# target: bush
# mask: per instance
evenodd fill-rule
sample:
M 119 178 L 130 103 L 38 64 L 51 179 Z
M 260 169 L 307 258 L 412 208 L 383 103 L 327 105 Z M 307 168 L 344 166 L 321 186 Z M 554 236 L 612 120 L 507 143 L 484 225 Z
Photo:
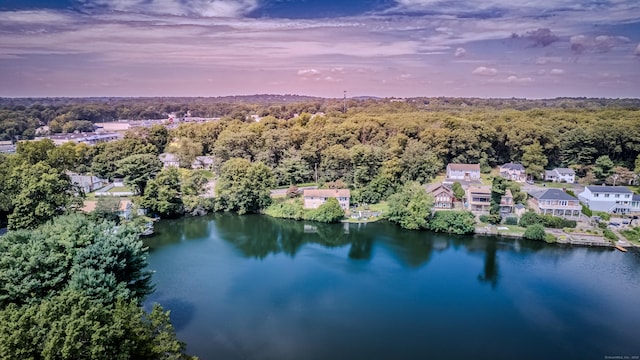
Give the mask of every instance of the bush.
M 485 223 L 489 223 L 489 219 L 488 215 L 480 215 L 479 218 L 480 222 Z
M 341 208 L 337 199 L 333 198 L 328 198 L 326 202 L 318 207 L 318 208 L 307 213 L 306 219 L 316 221 L 328 223 L 338 222 L 343 219 L 345 214 L 343 209 Z
M 475 230 L 475 217 L 471 212 L 465 211 L 437 211 L 429 222 L 429 229 L 436 232 L 443 232 L 457 234 L 472 234 Z
M 593 213 L 589 207 L 584 204 L 581 204 L 582 208 L 581 212 L 585 215 L 589 217 L 593 216 Z
M 542 225 L 538 224 L 535 224 L 528 226 L 523 235 L 523 238 L 533 240 L 545 240 L 546 238 L 546 234 Z
M 518 219 L 515 217 L 507 217 L 505 221 L 505 224 L 508 225 L 517 225 L 518 223 Z
M 285 218 L 299 220 L 304 217 L 304 213 L 302 201 L 298 200 L 293 201 L 289 201 L 273 203 L 263 211 L 267 215 L 278 218 Z
M 605 228 L 603 231 L 604 236 L 605 238 L 610 240 L 617 241 L 618 239 L 618 238 L 614 232 L 612 230 Z
M 299 193 L 299 189 L 297 186 L 293 185 L 289 187 L 286 192 L 286 196 L 289 198 L 293 198 L 298 197 Z
M 560 229 L 563 228 L 574 228 L 577 226 L 577 222 L 572 220 L 568 220 L 563 218 L 550 215 L 539 215 L 531 211 L 529 211 L 522 216 L 520 220 L 520 226 L 527 227 L 535 224 L 539 224 L 544 226 L 544 227 Z
M 592 211 L 593 215 L 598 216 L 603 220 L 605 221 L 609 221 L 611 217 L 611 216 L 609 213 L 597 211 Z
M 536 213 L 532 211 L 527 212 L 521 216 L 520 221 L 520 226 L 527 227 L 535 224 L 539 224 L 542 223 L 542 222 L 540 218 Z
M 547 233 L 545 235 L 544 241 L 548 243 L 555 243 L 557 239 L 554 235 Z

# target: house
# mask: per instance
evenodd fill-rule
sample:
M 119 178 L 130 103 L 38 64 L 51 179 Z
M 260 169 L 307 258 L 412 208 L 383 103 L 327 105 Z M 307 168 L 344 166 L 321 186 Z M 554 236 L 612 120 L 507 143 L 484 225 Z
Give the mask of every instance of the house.
M 575 173 L 573 169 L 567 168 L 556 168 L 552 170 L 546 170 L 544 174 L 544 180 L 547 181 L 557 182 L 564 183 L 575 183 Z
M 426 191 L 433 196 L 434 200 L 434 204 L 433 206 L 435 210 L 449 210 L 454 208 L 454 203 L 456 199 L 454 194 L 451 188 L 447 185 L 440 183 L 436 183 L 438 184 L 433 184 L 427 187 Z
M 465 181 L 480 180 L 480 164 L 448 164 L 446 170 L 446 176 L 447 180 L 461 180 Z
M 314 209 L 318 207 L 326 202 L 328 198 L 336 198 L 339 203 L 341 208 L 345 211 L 349 210 L 350 193 L 350 189 L 306 189 L 303 191 L 304 205 L 304 209 Z
M 163 153 L 159 155 L 159 159 L 163 164 L 163 168 L 178 167 L 179 167 L 179 162 L 178 158 L 175 154 L 169 153 Z
M 490 187 L 482 186 L 470 186 L 466 191 L 466 202 L 465 207 L 469 210 L 475 214 L 488 214 L 490 209 L 491 193 Z
M 582 207 L 578 199 L 559 189 L 546 189 L 544 190 L 538 190 L 529 192 L 529 199 L 528 201 L 530 208 L 539 214 L 546 214 L 561 217 L 567 219 L 576 219 L 580 217 Z
M 508 215 L 514 212 L 514 207 L 513 196 L 510 190 L 511 189 L 506 189 L 505 194 L 501 197 L 500 206 L 500 213 L 503 217 L 504 216 Z
M 640 213 L 640 195 L 633 194 L 631 202 L 631 207 L 630 212 L 636 214 Z
M 514 207 L 514 211 L 515 215 L 519 218 L 520 217 L 526 212 L 526 208 L 525 205 L 521 204 L 516 204 Z
M 633 196 L 633 192 L 624 186 L 587 186 L 578 196 L 580 201 L 586 205 L 592 210 L 610 213 L 623 214 L 629 213 L 631 210 Z
M 71 183 L 80 189 L 86 194 L 92 192 L 105 186 L 106 184 L 106 180 L 99 178 L 95 176 L 87 175 L 82 175 L 75 173 L 68 172 L 68 174 L 71 180 Z
M 527 177 L 524 166 L 518 163 L 507 163 L 499 167 L 500 175 L 504 178 L 512 181 L 521 182 L 526 182 Z
M 193 169 L 201 169 L 210 170 L 213 168 L 214 162 L 214 158 L 210 156 L 196 156 L 196 159 L 193 161 L 192 166 Z

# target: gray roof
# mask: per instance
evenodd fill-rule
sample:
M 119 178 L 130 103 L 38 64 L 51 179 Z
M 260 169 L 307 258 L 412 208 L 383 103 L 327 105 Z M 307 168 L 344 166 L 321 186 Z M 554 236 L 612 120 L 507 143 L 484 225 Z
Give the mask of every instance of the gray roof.
M 564 175 L 575 175 L 575 171 L 573 169 L 567 168 L 555 168 L 557 169 L 553 169 L 558 173 Z
M 525 169 L 523 165 L 518 163 L 507 163 L 501 166 L 501 168 L 502 168 L 515 171 L 524 171 Z
M 586 188 L 593 193 L 632 193 L 632 191 L 627 188 L 623 186 L 587 186 Z
M 640 201 L 640 195 L 634 194 L 632 198 L 632 201 Z
M 537 191 L 531 192 L 530 195 L 539 200 L 579 200 L 574 197 L 559 189 L 545 189 L 547 190 Z
M 517 209 L 523 209 L 526 207 L 522 204 L 516 204 L 515 207 Z
M 159 160 L 162 162 L 176 162 L 178 161 L 178 157 L 175 154 L 171 153 L 163 153 L 159 155 Z
M 545 170 L 545 176 L 550 176 L 548 175 L 554 176 L 558 174 L 554 171 L 556 170 Z

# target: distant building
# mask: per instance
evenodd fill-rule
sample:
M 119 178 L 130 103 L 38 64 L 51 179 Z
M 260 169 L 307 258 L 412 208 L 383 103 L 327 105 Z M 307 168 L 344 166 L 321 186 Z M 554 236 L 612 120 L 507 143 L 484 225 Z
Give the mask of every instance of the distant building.
M 15 153 L 16 149 L 15 143 L 14 145 L 12 141 L 0 141 L 0 153 Z
M 569 168 L 556 168 L 552 170 L 546 170 L 544 174 L 544 180 L 547 181 L 557 182 L 564 183 L 575 183 L 575 171 Z
M 587 186 L 578 196 L 581 202 L 588 206 L 592 210 L 605 212 L 609 213 L 624 214 L 631 212 L 631 208 L 634 192 L 623 186 Z
M 94 145 L 100 143 L 114 141 L 120 139 L 120 135 L 115 133 L 104 133 L 89 132 L 85 133 L 74 133 L 58 134 L 41 137 L 37 137 L 33 140 L 37 141 L 45 139 L 50 139 L 58 146 L 68 142 L 83 143 L 90 145 Z
M 568 219 L 578 219 L 580 216 L 582 207 L 578 199 L 559 189 L 546 189 L 528 192 L 530 197 L 528 201 L 530 208 L 539 214 L 544 214 L 562 217 Z
M 92 192 L 105 186 L 106 184 L 106 180 L 99 178 L 95 176 L 87 175 L 82 175 L 75 173 L 68 173 L 72 183 L 80 189 L 86 194 Z
M 640 195 L 633 194 L 632 198 L 630 212 L 635 214 L 640 213 Z
M 303 191 L 304 205 L 304 209 L 314 209 L 325 203 L 329 198 L 335 198 L 339 201 L 340 206 L 343 210 L 348 211 L 350 203 L 350 189 L 306 189 Z
M 446 175 L 447 180 L 460 180 L 467 181 L 476 180 L 480 180 L 480 173 L 481 173 L 479 164 L 447 164 Z
M 500 175 L 504 178 L 512 181 L 521 182 L 525 182 L 527 178 L 526 172 L 524 167 L 522 164 L 514 163 L 507 163 L 499 167 Z
M 193 163 L 192 164 L 192 168 L 195 169 L 201 169 L 210 170 L 213 168 L 214 162 L 214 158 L 211 156 L 197 156 Z
M 159 155 L 159 159 L 163 164 L 163 168 L 178 167 L 180 166 L 178 158 L 175 154 L 171 153 L 163 153 Z

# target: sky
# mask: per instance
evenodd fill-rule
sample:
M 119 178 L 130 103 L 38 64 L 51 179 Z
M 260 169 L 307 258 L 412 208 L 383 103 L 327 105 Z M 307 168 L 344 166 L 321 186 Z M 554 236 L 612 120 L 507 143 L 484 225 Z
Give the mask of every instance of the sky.
M 226 0 L 0 0 L 0 97 L 175 96 L 211 96 L 269 94 L 295 94 L 339 98 L 345 90 L 349 96 L 407 97 L 422 96 L 550 98 L 561 97 L 640 98 L 640 0 Z

